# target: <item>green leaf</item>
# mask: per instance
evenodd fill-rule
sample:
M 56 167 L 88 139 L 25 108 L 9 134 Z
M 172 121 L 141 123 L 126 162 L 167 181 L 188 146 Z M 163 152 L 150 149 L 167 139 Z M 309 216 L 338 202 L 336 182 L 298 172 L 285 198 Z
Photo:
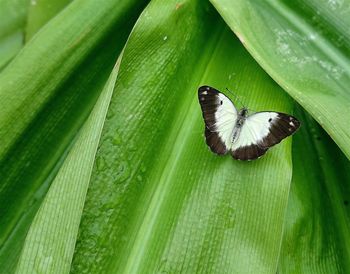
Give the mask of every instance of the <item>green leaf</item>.
M 0 269 L 2 269 L 18 256 L 26 231 L 50 184 L 74 140 L 78 131 L 88 116 L 100 93 L 139 13 L 146 1 L 113 1 L 77 0 L 47 24 L 23 49 L 5 70 L 0 75 L 0 138 L 1 142 L 0 151 Z
M 307 115 L 303 115 L 298 111 L 299 117 L 303 117 L 304 122 L 300 134 L 295 135 L 295 144 L 293 148 L 293 177 L 286 219 L 284 237 L 279 266 L 279 273 L 350 273 L 350 217 L 348 208 L 350 197 L 350 162 L 325 132 Z
M 218 273 L 267 273 L 276 271 L 282 236 L 282 230 L 292 172 L 290 139 L 275 147 L 260 160 L 251 162 L 234 161 L 231 156 L 219 157 L 209 151 L 203 138 L 204 125 L 197 96 L 197 90 L 200 85 L 207 84 L 222 89 L 229 87 L 253 109 L 262 110 L 267 109 L 290 112 L 292 107 L 291 100 L 281 89 L 258 65 L 244 49 L 210 5 L 199 1 L 168 1 L 158 0 L 151 3 L 142 14 L 128 41 L 121 64 L 116 87 L 107 116 L 88 192 L 72 267 L 72 273 L 195 273 L 199 272 Z
M 29 4 L 29 0 L 0 0 L 0 62 L 0 70 L 5 67 L 8 62 L 14 57 L 23 46 L 24 36 L 24 31 L 28 8 Z
M 57 14 L 73 0 L 32 0 L 29 8 L 26 29 L 26 33 L 25 37 L 27 42 L 46 22 L 47 22 Z
M 18 266 L 16 273 L 68 273 L 73 255 L 81 216 L 89 183 L 95 156 L 103 125 L 114 87 L 118 71 L 118 66 L 116 66 L 112 73 L 93 110 L 80 132 L 77 140 L 64 162 L 60 170 L 52 184 L 29 230 Z
M 350 131 L 348 114 L 350 107 L 350 95 L 348 91 L 350 84 L 350 63 L 348 57 L 350 53 L 350 1 L 316 1 L 312 0 L 302 1 L 263 1 L 239 0 L 233 2 L 229 0 L 210 0 L 255 59 L 271 76 L 281 86 L 313 116 L 332 138 L 346 155 L 350 159 Z

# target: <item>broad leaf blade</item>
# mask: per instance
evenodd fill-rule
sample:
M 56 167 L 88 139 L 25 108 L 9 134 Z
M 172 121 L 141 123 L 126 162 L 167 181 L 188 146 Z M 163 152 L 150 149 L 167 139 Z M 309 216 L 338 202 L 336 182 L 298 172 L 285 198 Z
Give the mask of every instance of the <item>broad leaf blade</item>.
M 0 62 L 0 70 L 5 67 L 8 62 L 15 56 L 22 47 L 24 43 L 24 32 L 27 14 L 27 12 L 29 5 L 29 0 L 0 0 Z
M 204 272 L 217 273 L 264 273 L 276 271 L 292 168 L 291 164 L 290 139 L 276 147 L 260 160 L 252 162 L 241 162 L 233 160 L 230 156 L 219 157 L 208 151 L 203 138 L 204 125 L 197 97 L 197 88 L 203 84 L 209 84 L 223 90 L 225 86 L 230 87 L 253 109 L 268 109 L 289 112 L 291 108 L 291 100 L 260 68 L 234 37 L 212 8 L 201 1 L 158 1 L 151 2 L 140 18 L 127 44 L 118 77 L 91 180 L 71 272 L 108 273 Z
M 30 2 L 31 4 L 29 8 L 26 28 L 26 32 L 25 37 L 27 42 L 46 22 L 47 22 L 57 14 L 73 0 L 36 0 Z
M 300 133 L 295 137 L 293 149 L 293 177 L 286 219 L 284 237 L 279 266 L 279 273 L 348 273 L 350 269 L 350 236 L 350 217 L 348 208 L 350 197 L 350 163 L 331 139 L 317 124 L 309 115 L 302 115 L 302 111 L 298 111 L 299 116 L 303 118 L 304 123 Z
M 277 82 L 315 118 L 335 141 L 344 153 L 350 158 L 350 129 L 347 114 L 350 108 L 350 95 L 348 91 L 350 84 L 350 63 L 349 59 L 350 47 L 350 34 L 349 30 L 350 6 L 350 1 L 315 1 L 311 0 L 305 1 L 253 1 L 239 0 L 233 2 L 229 0 L 210 0 L 214 5 L 251 54 L 273 79 Z
M 16 273 L 68 273 L 73 255 L 81 216 L 85 200 L 86 193 L 88 188 L 96 151 L 105 118 L 114 87 L 118 70 L 118 65 L 113 71 L 100 97 L 88 119 L 81 130 L 78 138 L 52 184 L 33 222 L 26 238 L 24 247 L 18 265 Z
M 13 61 L 0 75 L 0 138 L 2 143 L 0 150 L 0 268 L 16 258 L 31 219 L 42 200 L 52 180 L 65 157 L 77 133 L 89 114 L 97 99 L 126 40 L 133 23 L 145 3 L 138 1 L 122 1 L 117 3 L 111 0 L 101 2 L 96 0 L 82 1 L 77 0 L 47 24 L 23 49 Z

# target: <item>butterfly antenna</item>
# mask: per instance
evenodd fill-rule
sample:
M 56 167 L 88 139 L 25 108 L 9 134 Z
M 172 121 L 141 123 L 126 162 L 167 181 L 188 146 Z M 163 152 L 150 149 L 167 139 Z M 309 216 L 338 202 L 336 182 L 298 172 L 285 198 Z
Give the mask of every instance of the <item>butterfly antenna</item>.
M 246 108 L 244 104 L 242 102 L 237 95 L 236 95 L 230 90 L 226 87 L 226 90 L 232 94 L 241 105 L 245 108 Z

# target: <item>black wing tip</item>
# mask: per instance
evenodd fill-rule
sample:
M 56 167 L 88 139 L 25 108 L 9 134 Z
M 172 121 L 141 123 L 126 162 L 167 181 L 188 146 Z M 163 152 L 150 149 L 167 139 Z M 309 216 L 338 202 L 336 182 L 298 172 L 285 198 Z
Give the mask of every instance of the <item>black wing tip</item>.
M 220 92 L 216 89 L 212 87 L 207 85 L 202 85 L 204 86 L 200 86 L 198 89 L 198 92 L 199 94 L 206 91 L 208 92 L 208 91 L 212 93 L 215 93 L 216 94 Z
M 301 126 L 301 122 L 295 117 L 291 115 L 284 113 L 278 112 L 278 118 L 283 120 L 287 122 L 289 122 L 288 123 L 292 129 L 293 129 L 289 135 L 291 135 L 295 133 L 300 127 Z
M 199 91 L 203 91 L 213 88 L 207 85 L 203 85 L 199 87 L 198 90 Z
M 288 137 L 292 135 L 299 129 L 300 125 L 300 124 L 299 120 L 292 116 L 288 114 L 282 113 L 278 113 L 278 114 L 277 118 L 273 120 L 274 121 L 270 124 L 269 133 L 269 134 L 264 137 L 264 138 L 260 140 L 259 145 L 261 147 L 265 149 L 269 149 L 269 148 L 278 144 L 283 140 Z
M 211 102 L 211 104 L 213 100 L 215 101 L 219 93 L 220 92 L 215 89 L 209 86 L 200 86 L 198 90 L 198 99 L 202 107 L 203 107 L 202 104 L 207 104 Z

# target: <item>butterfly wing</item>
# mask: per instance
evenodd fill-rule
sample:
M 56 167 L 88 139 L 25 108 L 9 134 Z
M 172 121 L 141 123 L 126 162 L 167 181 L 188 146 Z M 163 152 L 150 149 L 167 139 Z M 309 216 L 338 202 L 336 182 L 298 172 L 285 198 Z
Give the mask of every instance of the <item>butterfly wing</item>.
M 237 111 L 231 100 L 223 94 L 217 90 L 211 87 L 207 86 L 203 86 L 198 89 L 198 98 L 201 106 L 202 112 L 206 127 L 205 132 L 206 142 L 212 151 L 218 154 L 225 154 L 231 149 L 232 145 L 232 134 L 237 118 Z
M 288 136 L 292 135 L 300 126 L 300 122 L 294 117 L 287 114 L 276 112 L 259 112 L 247 117 L 243 125 L 239 136 L 237 140 L 233 145 L 231 151 L 232 156 L 236 159 L 243 160 L 251 160 L 256 159 L 265 154 L 268 149 Z

